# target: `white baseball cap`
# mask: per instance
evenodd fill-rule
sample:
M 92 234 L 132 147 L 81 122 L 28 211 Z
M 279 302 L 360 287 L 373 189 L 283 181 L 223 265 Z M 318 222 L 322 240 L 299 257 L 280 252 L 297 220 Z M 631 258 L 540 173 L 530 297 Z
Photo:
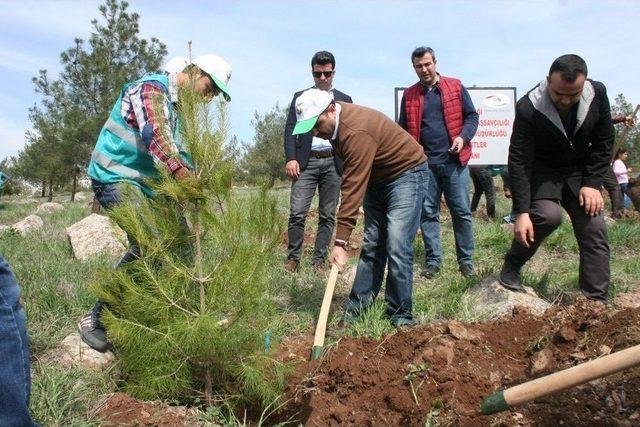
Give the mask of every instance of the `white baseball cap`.
M 296 99 L 296 105 L 295 103 L 297 121 L 292 134 L 295 135 L 307 133 L 312 130 L 316 123 L 319 116 L 323 113 L 333 100 L 332 95 L 328 92 L 313 88 L 305 91 Z
M 181 72 L 187 67 L 188 63 L 187 58 L 178 56 L 172 58 L 165 64 L 163 68 L 166 73 L 176 73 Z
M 224 98 L 228 101 L 230 101 L 230 97 L 227 86 L 232 73 L 232 70 L 230 66 L 225 60 L 218 56 L 213 54 L 197 56 L 193 61 L 193 64 L 209 75 L 216 85 L 222 91 Z

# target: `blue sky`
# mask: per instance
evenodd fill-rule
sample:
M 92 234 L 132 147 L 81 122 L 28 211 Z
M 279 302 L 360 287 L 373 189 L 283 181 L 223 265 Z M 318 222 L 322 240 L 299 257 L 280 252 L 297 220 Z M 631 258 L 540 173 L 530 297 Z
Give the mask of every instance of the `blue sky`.
M 640 55 L 636 47 L 640 36 L 640 2 L 632 1 L 385 1 L 325 0 L 305 1 L 164 1 L 130 0 L 130 10 L 141 14 L 141 33 L 143 37 L 155 36 L 167 44 L 170 56 L 187 55 L 187 40 L 194 40 L 194 55 L 217 52 L 233 66 L 233 74 L 230 84 L 233 100 L 230 105 L 231 132 L 244 141 L 252 141 L 253 129 L 250 123 L 255 111 L 266 112 L 277 103 L 288 105 L 294 92 L 312 85 L 310 58 L 317 50 L 330 50 L 337 58 L 335 87 L 351 95 L 356 103 L 375 108 L 394 117 L 394 87 L 410 85 L 417 80 L 410 63 L 410 53 L 416 46 L 427 45 L 435 49 L 439 72 L 460 78 L 466 86 L 515 86 L 519 97 L 544 77 L 552 60 L 563 53 L 577 53 L 587 60 L 590 77 L 606 84 L 611 102 L 621 92 L 634 104 L 640 102 Z M 17 153 L 24 144 L 24 133 L 29 127 L 26 110 L 38 100 L 30 80 L 42 67 L 56 75 L 59 70 L 59 53 L 72 45 L 74 37 L 87 38 L 100 1 L 88 0 L 0 0 L 0 159 Z

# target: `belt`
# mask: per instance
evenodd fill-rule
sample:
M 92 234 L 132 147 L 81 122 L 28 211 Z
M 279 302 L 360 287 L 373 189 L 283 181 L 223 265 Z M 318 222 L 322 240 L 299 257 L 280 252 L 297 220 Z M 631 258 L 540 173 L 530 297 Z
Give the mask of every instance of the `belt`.
M 310 153 L 310 157 L 319 158 L 319 159 L 324 158 L 328 158 L 333 157 L 333 151 L 334 150 L 330 149 L 329 150 L 315 151 L 311 151 Z

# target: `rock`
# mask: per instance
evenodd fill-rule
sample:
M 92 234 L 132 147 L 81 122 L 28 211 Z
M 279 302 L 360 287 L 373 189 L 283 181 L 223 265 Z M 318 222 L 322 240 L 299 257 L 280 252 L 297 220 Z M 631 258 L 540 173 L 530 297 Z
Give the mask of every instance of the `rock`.
M 501 384 L 502 376 L 499 372 L 495 371 L 493 372 L 491 372 L 489 376 L 489 380 L 492 384 L 492 385 L 496 386 L 500 384 Z
M 539 316 L 543 314 L 552 304 L 538 297 L 533 289 L 529 287 L 524 287 L 525 292 L 513 292 L 506 289 L 493 277 L 487 277 L 482 281 L 471 289 L 469 293 L 476 301 L 476 307 L 479 312 L 491 319 L 496 319 L 505 316 L 511 315 L 516 306 L 522 306 L 529 310 L 532 315 Z
M 82 192 L 77 192 L 74 197 L 74 201 L 79 202 L 83 202 L 88 200 L 88 198 L 87 194 Z
M 20 235 L 23 236 L 30 232 L 38 229 L 42 227 L 43 223 L 42 219 L 38 216 L 33 214 L 28 216 L 23 220 L 12 225 L 11 229 Z
M 552 368 L 555 363 L 555 361 L 552 350 L 548 348 L 546 348 L 534 354 L 530 361 L 530 375 L 534 376 L 546 371 Z
M 509 223 L 504 223 L 506 224 L 501 224 L 501 228 L 503 229 L 505 233 L 511 236 L 513 236 L 515 227 L 515 224 Z
M 426 363 L 431 364 L 445 362 L 447 366 L 451 364 L 454 358 L 454 346 L 453 342 L 446 340 L 434 345 L 431 345 L 421 353 L 416 361 L 415 365 L 418 365 L 422 363 Z
M 93 349 L 82 341 L 78 333 L 75 333 L 68 336 L 61 342 L 59 346 L 48 352 L 41 358 L 41 362 L 48 363 L 57 363 L 64 366 L 69 367 L 81 366 L 92 369 L 103 369 L 108 367 L 114 362 L 115 357 L 111 351 L 101 353 Z
M 42 204 L 37 207 L 36 212 L 41 213 L 52 213 L 64 209 L 64 207 L 62 204 L 53 202 L 48 202 Z
M 459 322 L 453 321 L 448 324 L 448 332 L 457 339 L 460 340 L 478 341 L 482 338 L 483 334 L 479 331 L 474 331 L 468 329 Z
M 84 260 L 98 253 L 106 253 L 116 256 L 121 256 L 126 249 L 125 244 L 127 240 L 126 233 L 110 221 L 107 217 L 96 214 L 92 214 L 82 220 L 72 225 L 66 229 L 75 257 L 80 260 Z
M 351 286 L 354 282 L 357 268 L 356 264 L 345 268 L 343 272 L 338 276 L 340 281 L 347 285 Z
M 615 305 L 622 309 L 629 309 L 640 308 L 640 287 L 631 292 L 625 293 L 621 293 L 617 295 L 614 301 Z
M 574 341 L 576 338 L 576 330 L 568 326 L 562 326 L 556 333 L 554 337 L 554 341 L 561 343 Z

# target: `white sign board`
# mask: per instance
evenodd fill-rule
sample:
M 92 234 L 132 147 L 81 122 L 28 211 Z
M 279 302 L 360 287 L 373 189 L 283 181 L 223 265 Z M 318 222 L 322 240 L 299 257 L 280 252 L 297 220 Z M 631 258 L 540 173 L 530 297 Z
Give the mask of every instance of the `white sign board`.
M 506 165 L 508 158 L 508 149 L 515 115 L 516 87 L 471 87 L 467 89 L 474 105 L 479 115 L 479 124 L 476 134 L 472 140 L 473 149 L 469 165 Z M 395 88 L 396 120 L 398 120 L 402 96 L 405 88 Z

